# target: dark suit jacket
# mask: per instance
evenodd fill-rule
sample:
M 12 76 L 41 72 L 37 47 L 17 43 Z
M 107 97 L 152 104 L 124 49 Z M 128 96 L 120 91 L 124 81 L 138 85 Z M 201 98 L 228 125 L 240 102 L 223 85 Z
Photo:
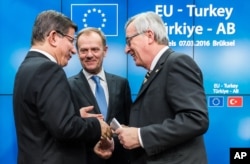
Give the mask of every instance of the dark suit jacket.
M 111 119 L 115 117 L 121 124 L 128 125 L 129 120 L 130 108 L 132 102 L 131 98 L 131 94 L 129 84 L 127 79 L 105 72 L 108 87 L 109 95 L 109 103 L 106 121 L 108 123 L 110 123 Z M 81 70 L 78 74 L 69 78 L 69 83 L 71 87 L 74 97 L 74 101 L 76 108 L 80 109 L 80 108 L 85 106 L 94 105 L 93 113 L 100 113 L 98 105 L 94 95 L 92 92 L 88 82 Z M 128 155 L 126 151 L 122 146 L 119 141 L 117 137 L 115 137 L 115 150 L 111 158 L 107 160 L 104 160 L 98 157 L 93 151 L 93 145 L 89 145 L 88 158 L 88 162 L 91 164 L 102 164 L 106 163 L 111 164 L 127 164 L 129 159 Z
M 34 51 L 30 51 L 22 63 L 16 75 L 13 98 L 14 112 L 18 146 L 18 164 L 82 164 L 86 163 L 86 154 L 85 143 L 90 142 L 97 142 L 101 135 L 99 121 L 95 118 L 82 119 L 74 108 L 71 95 L 71 90 L 67 80 L 67 78 L 61 66 L 53 62 L 43 55 Z
M 168 49 L 159 60 L 146 83 L 141 87 L 140 91 L 131 108 L 130 126 L 141 127 L 141 138 L 145 149 L 140 148 L 133 150 L 132 163 L 139 164 L 167 164 L 206 164 L 207 160 L 203 138 L 203 134 L 207 131 L 209 122 L 205 95 L 203 85 L 202 73 L 199 68 L 195 63 L 192 58 L 184 54 L 175 53 L 170 49 Z

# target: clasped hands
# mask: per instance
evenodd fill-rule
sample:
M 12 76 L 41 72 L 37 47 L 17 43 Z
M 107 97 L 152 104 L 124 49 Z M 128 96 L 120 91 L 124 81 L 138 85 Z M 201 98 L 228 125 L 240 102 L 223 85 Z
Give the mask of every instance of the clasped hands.
M 84 107 L 80 109 L 81 116 L 84 117 L 94 117 L 98 118 L 99 121 L 101 126 L 101 138 L 97 143 L 94 148 L 94 152 L 99 156 L 102 158 L 107 159 L 111 156 L 113 151 L 114 151 L 114 141 L 112 137 L 112 131 L 109 125 L 104 121 L 103 122 L 103 118 L 102 114 L 98 114 L 88 113 L 89 111 L 93 110 L 93 106 L 87 106 L 89 107 Z M 124 128 L 118 128 L 115 132 L 118 136 L 118 138 L 123 147 L 127 149 L 133 149 L 141 146 L 139 141 L 138 130 L 138 129 L 139 128 L 122 126 Z
M 105 122 L 102 114 L 98 114 L 88 113 L 89 112 L 92 110 L 93 110 L 93 106 L 87 106 L 89 107 L 84 107 L 80 109 L 80 113 L 81 117 L 85 118 L 90 117 L 94 117 L 98 118 L 101 128 L 101 137 L 99 141 L 98 141 L 94 147 L 94 151 L 98 156 L 102 158 L 107 159 L 111 157 L 112 153 L 114 150 L 114 141 L 112 137 L 112 131 L 109 125 Z
M 109 125 L 104 121 L 103 122 L 104 118 L 102 114 L 89 113 L 92 109 L 93 111 L 94 106 L 88 106 L 86 107 L 82 107 L 80 110 L 80 114 L 82 118 L 94 117 L 98 118 L 99 121 L 101 126 L 101 137 L 102 141 L 104 139 L 109 139 L 109 141 L 112 137 L 112 131 Z

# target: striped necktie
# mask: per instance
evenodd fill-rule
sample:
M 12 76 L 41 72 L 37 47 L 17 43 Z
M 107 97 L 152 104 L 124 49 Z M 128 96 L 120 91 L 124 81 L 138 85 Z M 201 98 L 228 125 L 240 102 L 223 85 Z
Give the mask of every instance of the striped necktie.
M 96 83 L 95 96 L 100 110 L 104 117 L 104 119 L 106 119 L 107 111 L 107 104 L 105 96 L 104 90 L 100 83 L 100 77 L 96 76 L 92 76 L 91 79 Z
M 144 79 L 143 84 L 146 83 L 150 75 L 151 71 L 148 71 L 145 76 Z

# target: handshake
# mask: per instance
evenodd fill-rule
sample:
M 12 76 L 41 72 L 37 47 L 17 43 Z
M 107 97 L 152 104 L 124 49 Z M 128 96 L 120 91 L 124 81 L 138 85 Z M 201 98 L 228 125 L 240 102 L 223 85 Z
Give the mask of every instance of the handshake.
M 107 159 L 111 156 L 113 151 L 114 151 L 114 141 L 112 137 L 113 135 L 112 129 L 114 131 L 121 126 L 118 121 L 114 118 L 112 120 L 110 124 L 110 126 L 105 122 L 102 114 L 98 114 L 90 113 L 91 110 L 93 110 L 93 106 L 87 106 L 89 107 L 84 107 L 80 109 L 80 113 L 81 117 L 85 118 L 90 117 L 94 117 L 98 118 L 101 128 L 101 137 L 99 141 L 96 144 L 94 148 L 94 152 L 99 156 L 102 158 Z
M 113 118 L 109 127 L 104 121 L 100 120 L 99 120 L 101 125 L 101 129 L 102 133 L 100 141 L 96 144 L 94 148 L 94 152 L 100 157 L 106 159 L 107 159 L 111 156 L 113 151 L 114 151 L 114 141 L 112 137 L 113 133 L 112 134 L 112 130 L 114 131 L 121 126 L 118 121 L 114 118 Z
M 113 118 L 110 124 L 110 126 L 104 121 L 103 121 L 104 119 L 102 114 L 98 114 L 90 113 L 91 109 L 92 111 L 94 106 L 88 106 L 86 107 L 82 107 L 80 110 L 80 114 L 82 118 L 94 117 L 98 118 L 99 122 L 101 126 L 101 139 L 111 139 L 113 134 L 112 131 L 113 130 L 114 132 L 117 128 L 121 127 L 121 126 L 115 118 Z
M 111 139 L 113 134 L 112 131 L 112 130 L 115 131 L 117 129 L 122 127 L 118 121 L 117 122 L 116 118 L 113 118 L 111 122 L 110 121 L 110 126 L 106 127 L 106 129 L 104 128 L 105 129 L 104 132 L 102 130 L 102 137 L 101 135 L 102 139 Z M 102 123 L 101 124 L 102 126 Z

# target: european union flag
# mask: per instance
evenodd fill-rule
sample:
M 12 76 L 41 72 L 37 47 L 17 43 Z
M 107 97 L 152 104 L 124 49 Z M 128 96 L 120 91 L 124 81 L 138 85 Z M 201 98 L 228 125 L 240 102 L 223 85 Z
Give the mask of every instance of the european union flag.
M 87 27 L 95 27 L 103 31 L 106 36 L 117 36 L 118 34 L 118 4 L 71 4 L 71 19 L 78 25 L 79 29 Z
M 224 107 L 224 97 L 222 96 L 209 96 L 208 99 L 208 106 L 211 107 Z

